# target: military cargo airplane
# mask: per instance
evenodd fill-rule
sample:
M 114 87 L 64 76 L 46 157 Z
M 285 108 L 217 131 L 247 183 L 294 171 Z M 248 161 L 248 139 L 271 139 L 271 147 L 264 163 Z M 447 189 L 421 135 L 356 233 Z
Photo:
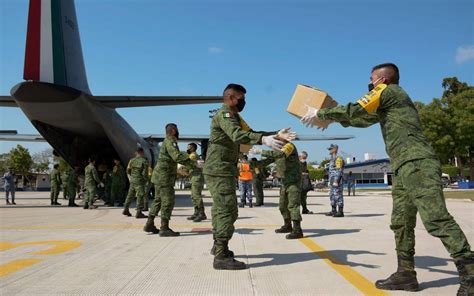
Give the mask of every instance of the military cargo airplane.
M 109 164 L 113 157 L 118 157 L 125 163 L 132 157 L 138 145 L 144 148 L 146 156 L 153 165 L 160 149 L 157 144 L 165 135 L 139 135 L 117 112 L 115 108 L 173 105 L 218 103 L 223 101 L 221 96 L 93 96 L 89 88 L 84 64 L 74 0 L 30 0 L 29 7 L 23 81 L 11 88 L 11 96 L 0 96 L 0 107 L 19 107 L 24 113 L 41 135 L 21 135 L 14 131 L 0 132 L 0 140 L 9 141 L 47 141 L 53 148 L 56 154 L 62 157 L 71 165 L 85 165 L 89 157 L 93 156 Z M 180 136 L 182 141 L 200 141 L 204 156 L 207 147 L 208 135 Z M 316 137 L 301 137 L 300 140 L 340 140 L 353 138 L 352 136 Z

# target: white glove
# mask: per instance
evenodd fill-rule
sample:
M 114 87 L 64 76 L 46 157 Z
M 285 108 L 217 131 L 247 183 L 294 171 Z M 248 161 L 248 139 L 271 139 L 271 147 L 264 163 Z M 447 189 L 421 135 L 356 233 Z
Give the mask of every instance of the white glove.
M 103 188 L 105 187 L 104 183 L 100 182 L 102 183 L 99 183 L 98 187 Z
M 265 145 L 275 150 L 279 150 L 283 147 L 284 143 L 283 141 L 276 139 L 275 138 L 276 135 L 271 135 L 269 136 L 263 136 L 261 140 L 263 145 Z
M 204 160 L 197 160 L 197 167 L 199 168 L 203 168 L 204 164 Z
M 262 153 L 262 149 L 261 148 L 253 147 L 249 150 L 249 154 L 258 155 Z
M 300 121 L 306 126 L 308 127 L 312 127 L 314 126 L 313 121 L 313 119 L 317 118 L 317 116 L 319 109 L 317 109 L 308 105 L 305 104 L 307 110 L 306 114 L 302 117 Z
M 284 128 L 279 131 L 277 135 L 278 138 L 283 139 L 289 142 L 294 140 L 297 136 L 298 135 L 294 132 L 290 131 L 290 128 Z

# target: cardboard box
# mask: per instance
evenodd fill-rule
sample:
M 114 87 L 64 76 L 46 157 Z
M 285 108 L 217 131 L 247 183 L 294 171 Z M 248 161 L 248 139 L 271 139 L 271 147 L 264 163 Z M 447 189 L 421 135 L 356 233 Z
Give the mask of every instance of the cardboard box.
M 240 144 L 240 153 L 248 153 L 252 147 L 252 145 L 244 144 Z
M 307 110 L 306 105 L 313 107 L 317 109 L 328 108 L 332 108 L 338 105 L 336 101 L 331 98 L 326 92 L 310 86 L 298 84 L 291 100 L 287 108 L 287 112 L 300 118 L 306 114 Z M 329 125 L 330 121 L 326 120 L 314 119 L 313 123 L 321 128 L 325 128 Z

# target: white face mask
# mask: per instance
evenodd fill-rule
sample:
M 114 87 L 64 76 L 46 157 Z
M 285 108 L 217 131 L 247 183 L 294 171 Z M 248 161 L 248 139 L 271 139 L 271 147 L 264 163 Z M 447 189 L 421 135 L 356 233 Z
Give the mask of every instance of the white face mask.
M 371 91 L 374 89 L 377 83 L 378 82 L 382 79 L 384 78 L 382 77 L 381 77 L 378 79 L 373 83 L 372 82 L 368 84 L 368 90 Z

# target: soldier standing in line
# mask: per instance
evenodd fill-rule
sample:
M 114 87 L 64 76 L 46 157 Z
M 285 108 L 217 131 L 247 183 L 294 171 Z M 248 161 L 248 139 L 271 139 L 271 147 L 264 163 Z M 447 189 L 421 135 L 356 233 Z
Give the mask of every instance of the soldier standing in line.
M 351 189 L 353 193 L 353 196 L 355 196 L 355 191 L 356 181 L 352 173 L 352 171 L 349 171 L 347 178 L 347 182 L 348 196 L 352 195 L 351 194 Z
M 440 162 L 423 133 L 417 109 L 408 95 L 399 85 L 399 70 L 395 64 L 387 63 L 373 67 L 370 79 L 369 92 L 355 103 L 319 110 L 308 106 L 308 113 L 301 119 L 304 124 L 311 126 L 314 118 L 339 122 L 344 126 L 367 127 L 380 122 L 382 133 L 394 173 L 392 191 L 393 205 L 390 229 L 394 230 L 398 264 L 397 271 L 386 279 L 377 281 L 375 284 L 378 289 L 414 291 L 419 289 L 414 266 L 416 217 L 418 212 L 428 233 L 439 238 L 453 259 L 460 275 L 460 286 L 456 295 L 474 295 L 474 255 L 464 233 L 447 210 L 442 186 Z
M 113 206 L 116 202 L 119 207 L 123 206 L 125 195 L 124 193 L 126 185 L 126 175 L 125 170 L 121 163 L 120 159 L 117 156 L 114 160 L 114 166 L 112 170 L 111 183 L 111 200 Z
M 130 205 L 132 200 L 136 198 L 137 202 L 136 209 L 136 213 L 135 217 L 138 219 L 149 217 L 141 213 L 144 209 L 144 205 L 146 197 L 145 189 L 148 176 L 148 169 L 149 165 L 147 160 L 144 155 L 144 149 L 141 147 L 139 147 L 136 152 L 136 156 L 129 161 L 126 171 L 129 179 L 130 185 L 129 189 L 122 214 L 126 216 L 132 216 L 129 210 Z
M 96 190 L 98 186 L 103 187 L 105 185 L 101 182 L 94 164 L 96 163 L 95 159 L 90 158 L 88 164 L 85 169 L 85 177 L 84 186 L 86 191 L 85 193 L 84 204 L 83 209 L 95 209 L 98 207 L 93 204 L 96 194 L 97 190 Z
M 155 197 L 150 210 L 148 220 L 144 227 L 144 232 L 150 232 L 155 234 L 159 233 L 161 237 L 178 236 L 181 234 L 169 228 L 169 223 L 175 203 L 175 192 L 174 188 L 177 176 L 177 163 L 187 166 L 192 166 L 194 162 L 190 158 L 186 152 L 181 152 L 178 147 L 179 131 L 177 125 L 173 123 L 168 123 L 165 128 L 166 132 L 166 137 L 162 144 L 158 160 L 152 175 L 152 182 L 155 186 Z M 161 209 L 161 226 L 159 230 L 155 227 L 154 220 Z
M 65 178 L 65 183 L 64 190 L 68 190 L 64 193 L 69 201 L 68 204 L 69 207 L 76 207 L 79 205 L 75 204 L 75 198 L 78 184 L 77 173 L 78 169 L 77 165 L 74 169 L 72 167 L 68 167 L 64 174 Z
M 235 179 L 238 175 L 237 164 L 240 144 L 263 144 L 274 149 L 281 149 L 283 142 L 275 138 L 277 132 L 254 132 L 243 119 L 239 113 L 244 109 L 246 89 L 242 86 L 237 84 L 229 84 L 224 90 L 222 107 L 214 115 L 211 123 L 209 145 L 203 172 L 213 200 L 213 205 L 211 210 L 212 216 L 214 247 L 210 251 L 214 256 L 213 269 L 225 269 L 234 270 L 246 268 L 246 264 L 234 259 L 234 253 L 228 249 L 228 244 L 234 232 L 234 224 L 238 216 L 238 210 L 235 186 Z M 281 138 L 293 139 L 296 135 L 283 128 L 279 133 Z
M 186 218 L 195 222 L 199 222 L 207 219 L 205 212 L 203 200 L 202 196 L 202 192 L 204 185 L 204 177 L 202 173 L 202 168 L 197 167 L 197 162 L 201 158 L 196 154 L 197 146 L 194 142 L 187 145 L 187 152 L 191 161 L 195 162 L 194 166 L 187 166 L 190 172 L 191 178 L 191 196 L 194 208 L 194 213 L 190 217 Z
M 299 156 L 299 159 L 301 163 L 302 171 L 302 179 L 301 196 L 302 214 L 313 214 L 313 212 L 307 209 L 307 196 L 308 192 L 312 190 L 312 186 L 311 181 L 309 174 L 307 160 L 308 155 L 306 151 L 302 151 Z
M 51 205 L 61 205 L 61 204 L 57 202 L 58 197 L 60 192 L 61 180 L 59 169 L 59 164 L 55 164 L 52 171 L 50 175 L 51 193 L 50 192 Z
M 267 176 L 266 167 L 273 162 L 266 159 L 259 160 L 258 161 L 256 157 L 252 158 L 250 163 L 253 176 L 253 191 L 255 194 L 256 202 L 254 206 L 259 207 L 264 205 L 264 197 L 263 184 Z
M 296 147 L 293 143 L 288 142 L 279 150 L 274 150 L 270 151 L 266 150 L 263 151 L 259 148 L 254 147 L 249 152 L 253 154 L 260 154 L 270 160 L 274 160 L 276 163 L 277 172 L 281 177 L 282 184 L 280 190 L 279 209 L 284 221 L 284 225 L 278 229 L 275 230 L 276 233 L 288 233 L 285 239 L 295 239 L 304 237 L 301 225 L 302 218 L 300 213 L 301 197 L 302 173 L 301 165 Z

